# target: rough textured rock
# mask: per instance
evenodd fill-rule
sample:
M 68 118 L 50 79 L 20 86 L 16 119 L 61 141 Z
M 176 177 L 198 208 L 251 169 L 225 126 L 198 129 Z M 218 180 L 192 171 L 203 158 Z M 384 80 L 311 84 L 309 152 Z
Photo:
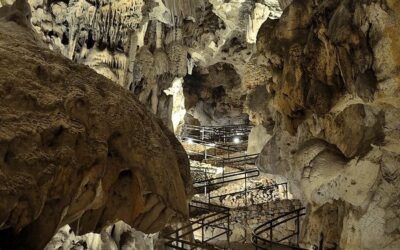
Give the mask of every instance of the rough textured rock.
M 257 42 L 258 53 L 254 55 L 271 73 L 271 78 L 264 84 L 268 93 L 265 97 L 269 110 L 266 117 L 273 119 L 272 137 L 263 148 L 258 164 L 263 171 L 285 177 L 290 181 L 293 194 L 308 205 L 308 212 L 303 230 L 302 245 L 309 247 L 313 245 L 322 249 L 400 249 L 399 215 L 400 181 L 399 175 L 400 135 L 400 102 L 399 39 L 400 35 L 399 24 L 400 5 L 398 1 L 348 1 L 308 0 L 294 1 L 288 5 L 279 21 L 267 20 L 260 29 Z M 255 114 L 262 113 L 251 105 L 247 105 L 248 109 Z
M 239 76 L 232 65 L 220 63 L 206 68 L 202 68 L 198 67 L 194 69 L 192 74 L 184 78 L 185 82 L 184 87 L 185 103 L 185 107 L 190 114 L 199 121 L 201 125 L 214 125 L 237 124 L 243 124 L 247 119 L 247 115 L 243 113 L 243 103 L 240 96 L 244 94 L 239 92 L 241 81 Z
M 147 233 L 156 232 L 172 219 L 187 216 L 187 201 L 191 186 L 188 159 L 183 149 L 172 133 L 156 118 L 152 115 L 128 92 L 87 67 L 78 65 L 44 47 L 29 26 L 22 12 L 0 9 L 0 124 L 0 243 L 5 249 L 23 247 L 30 249 L 42 249 L 59 228 L 67 224 L 79 224 L 79 233 L 97 232 L 120 219 L 137 229 Z M 24 28 L 16 23 L 26 24 Z
M 266 19 L 277 19 L 282 13 L 280 5 L 285 6 L 288 1 L 268 0 L 255 1 L 251 0 L 235 1 L 211 0 L 159 0 L 109 1 L 75 0 L 67 1 L 27 0 L 32 10 L 32 23 L 37 31 L 50 48 L 79 63 L 87 65 L 103 75 L 133 92 L 148 109 L 162 119 L 172 131 L 174 125 L 171 118 L 179 96 L 168 95 L 164 92 L 171 87 L 175 79 L 191 75 L 195 67 L 207 68 L 220 63 L 234 65 L 234 69 L 241 78 L 241 84 L 235 87 L 236 94 L 229 91 L 229 99 L 216 104 L 216 117 L 201 122 L 205 123 L 220 120 L 221 110 L 226 113 L 232 110 L 232 119 L 243 120 L 242 111 L 242 104 L 238 105 L 235 99 L 239 99 L 246 94 L 256 81 L 270 77 L 259 63 L 250 60 L 255 48 L 255 42 L 259 28 Z M 204 109 L 215 108 L 200 101 L 197 111 L 204 114 Z M 16 0 L 2 0 L 0 6 L 10 4 Z
M 76 235 L 76 234 L 71 227 L 67 225 L 61 228 L 58 232 L 47 245 L 44 250 L 67 249 L 98 249 L 119 250 L 117 249 L 126 250 L 154 250 L 158 239 L 158 234 L 151 234 L 147 235 L 139 231 L 133 229 L 128 225 L 122 222 L 118 222 L 108 227 L 99 234 L 90 233 L 80 236 Z
M 259 154 L 262 150 L 264 146 L 269 140 L 272 137 L 268 133 L 264 126 L 260 125 L 259 125 L 252 128 L 248 138 L 248 141 L 247 154 L 251 155 L 252 154 Z
M 280 0 L 237 1 L 217 0 L 186 1 L 182 0 L 94 1 L 89 0 L 53 1 L 30 0 L 34 26 L 47 44 L 72 59 L 90 66 L 128 89 L 169 127 L 183 122 L 181 116 L 173 125 L 170 118 L 173 110 L 181 111 L 183 106 L 189 111 L 184 118 L 186 123 L 207 125 L 247 121 L 243 111 L 248 114 L 248 119 L 271 136 L 263 149 L 259 162 L 260 169 L 290 181 L 293 194 L 301 199 L 309 207 L 301 244 L 328 249 L 399 249 L 399 201 L 400 110 L 399 0 L 306 0 L 302 1 Z M 179 81 L 179 91 L 174 92 L 170 86 Z M 20 20 L 15 16 L 8 16 L 10 20 Z M 41 75 L 52 76 L 52 72 Z M 0 4 L 14 2 L 7 0 Z

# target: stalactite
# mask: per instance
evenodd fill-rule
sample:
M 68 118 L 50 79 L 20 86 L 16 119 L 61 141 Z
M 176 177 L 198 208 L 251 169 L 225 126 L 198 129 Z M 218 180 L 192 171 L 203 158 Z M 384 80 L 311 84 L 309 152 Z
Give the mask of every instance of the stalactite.
M 166 7 L 170 9 L 171 10 L 171 14 L 174 18 L 174 16 L 179 17 L 195 17 L 196 13 L 196 9 L 198 5 L 202 2 L 198 0 L 164 0 L 165 2 Z
M 157 21 L 156 26 L 156 48 L 158 49 L 162 47 L 162 23 Z

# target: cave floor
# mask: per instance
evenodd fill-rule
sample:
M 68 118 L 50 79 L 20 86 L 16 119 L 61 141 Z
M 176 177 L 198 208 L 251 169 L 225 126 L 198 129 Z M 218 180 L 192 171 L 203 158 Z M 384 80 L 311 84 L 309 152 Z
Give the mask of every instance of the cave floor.
M 232 231 L 229 242 L 224 238 L 220 238 L 209 242 L 219 248 L 237 250 L 251 250 L 256 249 L 251 242 L 251 236 L 255 228 L 259 225 L 271 219 L 275 216 L 293 210 L 302 205 L 296 200 L 289 200 L 287 194 L 287 187 L 275 185 L 279 184 L 268 178 L 268 175 L 260 172 L 256 175 L 245 175 L 244 179 L 234 181 L 235 177 L 224 177 L 227 183 L 212 185 L 212 183 L 223 176 L 248 171 L 258 171 L 255 162 L 256 157 L 253 162 L 241 161 L 231 164 L 229 160 L 244 157 L 251 157 L 251 155 L 247 155 L 247 141 L 242 141 L 241 145 L 236 146 L 241 149 L 235 152 L 229 151 L 225 151 L 220 148 L 212 148 L 216 143 L 208 142 L 204 145 L 192 142 L 182 141 L 182 143 L 189 156 L 191 168 L 191 173 L 194 184 L 209 182 L 211 186 L 204 189 L 206 193 L 200 192 L 193 197 L 193 200 L 224 207 L 230 209 L 230 228 Z M 219 234 L 221 228 L 216 229 L 210 226 L 200 230 L 205 235 L 202 237 L 197 230 L 194 234 L 201 238 L 211 238 L 215 235 Z M 202 216 L 213 213 L 207 211 L 201 215 L 193 215 L 192 221 L 196 221 Z M 291 249 L 290 247 L 278 246 L 268 249 L 277 250 L 282 250 Z M 269 189 L 258 189 L 261 187 L 269 186 L 277 186 Z M 214 199 L 208 197 L 218 197 L 220 198 Z

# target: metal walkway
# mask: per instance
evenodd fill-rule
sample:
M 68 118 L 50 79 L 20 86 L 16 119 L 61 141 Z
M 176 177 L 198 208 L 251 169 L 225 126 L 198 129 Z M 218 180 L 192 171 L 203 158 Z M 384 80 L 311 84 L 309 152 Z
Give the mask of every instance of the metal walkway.
M 211 158 L 206 160 L 205 162 L 219 167 L 231 166 L 250 165 L 255 165 L 259 154 L 253 154 L 249 155 L 245 155 L 233 157 L 223 158 Z
M 306 214 L 305 211 L 306 209 L 303 207 L 290 212 L 286 213 L 264 223 L 259 226 L 253 231 L 252 242 L 256 249 L 257 250 L 304 250 L 298 246 L 299 241 L 300 229 L 300 218 Z M 279 237 L 274 236 L 274 231 L 278 226 L 286 224 L 291 222 L 295 223 L 294 224 L 294 232 L 287 235 L 283 237 Z
M 242 124 L 239 125 L 214 126 L 203 126 L 185 125 L 182 130 L 181 136 L 184 138 L 190 138 L 203 141 L 210 143 L 235 143 L 235 138 L 241 141 L 247 141 L 248 135 L 253 127 L 248 125 Z
M 218 177 L 201 180 L 197 181 L 193 183 L 194 189 L 196 193 L 201 193 L 203 190 L 206 195 L 213 187 L 218 186 L 216 187 L 221 186 L 224 184 L 241 180 L 245 180 L 247 182 L 248 179 L 252 178 L 257 177 L 260 175 L 260 171 L 257 169 L 253 169 L 251 170 L 239 171 L 235 172 L 225 173 L 222 176 Z
M 209 244 L 209 242 L 220 237 L 225 236 L 227 241 L 229 242 L 229 237 L 231 233 L 230 226 L 230 217 L 229 208 L 224 207 L 198 201 L 192 201 L 189 206 L 190 218 L 196 217 L 199 218 L 165 236 L 166 241 L 165 245 L 173 249 L 187 250 L 198 249 L 224 249 Z M 205 227 L 209 228 L 220 229 L 220 233 L 211 237 L 206 237 L 205 232 Z M 197 233 L 201 233 L 200 240 L 194 241 L 187 240 L 188 236 L 196 234 Z
M 207 178 L 207 173 L 205 173 L 205 179 L 197 181 L 193 183 L 195 193 L 203 193 L 205 194 L 210 204 L 213 199 L 219 199 L 224 198 L 228 196 L 239 195 L 245 195 L 245 200 L 247 203 L 247 195 L 252 192 L 257 191 L 262 191 L 266 193 L 270 193 L 268 197 L 272 198 L 272 192 L 278 190 L 281 186 L 283 189 L 285 194 L 285 198 L 288 198 L 288 183 L 283 183 L 268 185 L 260 185 L 254 188 L 248 188 L 248 180 L 259 176 L 261 172 L 257 169 L 250 169 L 252 170 L 247 170 L 227 173 L 226 175 L 225 172 L 222 176 L 213 178 Z M 212 196 L 210 192 L 225 184 L 232 182 L 241 181 L 239 180 L 244 180 L 243 190 L 238 191 L 219 195 Z
M 209 244 L 214 240 L 226 240 L 226 245 L 230 245 L 230 236 L 232 232 L 230 228 L 230 210 L 226 207 L 210 204 L 215 199 L 222 199 L 227 196 L 244 195 L 246 207 L 248 193 L 261 191 L 267 193 L 267 198 L 273 200 L 273 191 L 283 188 L 286 200 L 288 196 L 288 183 L 283 183 L 268 185 L 258 185 L 252 188 L 248 188 L 248 180 L 260 176 L 260 171 L 252 166 L 249 170 L 249 165 L 255 165 L 258 154 L 229 157 L 230 153 L 244 152 L 252 126 L 244 125 L 214 126 L 197 126 L 185 125 L 179 138 L 183 141 L 204 145 L 204 153 L 194 153 L 195 158 L 206 162 L 223 169 L 222 176 L 210 177 L 210 169 L 197 167 L 192 170 L 199 175 L 204 175 L 204 179 L 200 178 L 192 184 L 196 194 L 204 193 L 208 202 L 192 201 L 189 205 L 191 221 L 165 236 L 166 241 L 165 245 L 170 248 L 183 250 L 194 249 L 230 249 L 226 247 L 220 247 Z M 245 247 L 253 247 L 257 250 L 301 250 L 298 245 L 300 230 L 300 217 L 305 215 L 305 207 L 281 215 L 259 226 L 253 231 L 252 240 L 252 246 L 248 243 Z M 212 191 L 226 184 L 244 180 L 243 190 L 219 195 L 210 195 Z M 288 222 L 295 222 L 295 229 L 286 236 L 277 239 L 274 235 L 274 229 Z M 239 171 L 225 173 L 225 166 L 242 169 Z M 216 150 L 222 150 L 227 152 L 228 158 L 219 157 Z M 208 237 L 205 231 L 210 228 L 218 232 Z M 209 147 L 215 150 L 214 156 L 208 153 Z

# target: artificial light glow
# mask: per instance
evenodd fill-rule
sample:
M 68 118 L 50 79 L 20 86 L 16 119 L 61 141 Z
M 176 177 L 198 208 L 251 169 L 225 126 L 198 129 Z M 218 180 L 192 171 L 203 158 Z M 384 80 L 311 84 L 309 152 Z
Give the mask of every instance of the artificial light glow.
M 239 144 L 241 141 L 239 137 L 235 137 L 233 140 L 233 141 L 235 144 Z

